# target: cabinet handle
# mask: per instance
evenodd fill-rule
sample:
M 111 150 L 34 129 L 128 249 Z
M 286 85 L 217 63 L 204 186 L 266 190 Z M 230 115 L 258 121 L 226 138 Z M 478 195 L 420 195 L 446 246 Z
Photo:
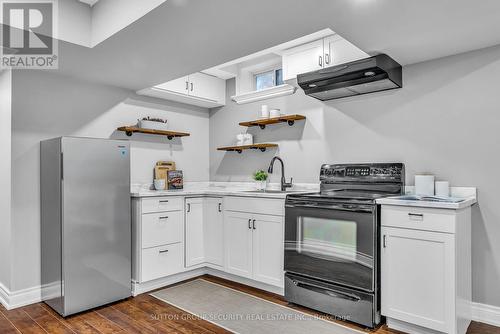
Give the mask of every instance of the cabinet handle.
M 170 218 L 167 216 L 162 216 L 158 218 L 160 219 L 158 220 L 162 220 Z
M 325 64 L 330 64 L 330 56 L 327 52 L 325 55 Z
M 189 88 L 189 83 L 190 82 L 186 81 L 186 88 L 184 89 L 188 90 Z
M 323 65 L 323 57 L 321 56 L 319 56 L 319 62 L 318 62 L 320 67 L 324 66 Z
M 218 212 L 222 212 L 221 207 L 222 203 L 218 203 Z
M 254 219 L 252 224 L 253 230 L 256 230 L 256 225 L 255 224 L 256 220 Z
M 412 219 L 412 218 L 414 219 L 423 220 L 424 216 L 423 214 L 412 213 L 408 213 L 409 218 Z
M 193 87 L 194 87 L 193 83 L 191 81 L 191 91 L 193 91 Z
M 386 248 L 387 245 L 386 240 L 386 235 L 383 235 L 383 248 Z
M 189 213 L 191 210 L 191 205 L 189 202 L 187 205 L 187 212 Z
M 248 228 L 251 229 L 252 229 L 251 221 L 253 220 L 249 219 L 248 222 Z
M 170 201 L 168 200 L 160 200 L 159 203 L 167 203 Z
M 159 254 L 168 253 L 169 250 L 168 249 L 166 250 L 161 250 L 160 249 Z

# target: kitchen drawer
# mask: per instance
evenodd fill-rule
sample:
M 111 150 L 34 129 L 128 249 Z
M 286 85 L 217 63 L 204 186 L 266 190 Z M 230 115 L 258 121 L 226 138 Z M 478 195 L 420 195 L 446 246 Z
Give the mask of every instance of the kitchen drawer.
M 395 227 L 438 232 L 455 233 L 456 219 L 456 215 L 453 210 L 441 209 L 424 208 L 382 205 L 381 216 L 381 222 L 382 226 Z
M 149 248 L 173 243 L 182 242 L 184 226 L 183 221 L 183 211 L 172 211 L 174 212 L 151 213 L 142 215 L 142 248 Z
M 225 204 L 224 206 L 225 210 L 230 211 L 245 212 L 255 214 L 275 215 L 280 216 L 284 216 L 284 199 L 253 198 L 249 197 L 237 197 L 229 196 L 225 198 Z
M 152 198 L 146 198 L 142 199 L 142 213 L 166 212 L 169 211 L 183 211 L 183 207 L 184 199 L 181 197 L 156 197 Z
M 142 274 L 141 281 L 144 282 L 160 278 L 174 274 L 179 273 L 183 271 L 184 258 L 183 245 L 182 243 L 177 243 L 169 245 L 146 249 L 142 249 L 142 259 L 141 263 L 142 265 L 141 270 Z

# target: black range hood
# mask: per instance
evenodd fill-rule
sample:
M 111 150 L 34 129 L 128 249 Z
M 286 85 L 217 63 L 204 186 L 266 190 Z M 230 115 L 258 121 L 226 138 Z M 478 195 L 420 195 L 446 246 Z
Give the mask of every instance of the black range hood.
M 317 71 L 297 75 L 297 80 L 300 87 L 304 90 L 306 94 L 322 101 L 370 93 L 380 91 L 398 88 L 402 88 L 402 66 L 386 54 L 380 54 L 375 56 L 346 63 L 322 69 Z

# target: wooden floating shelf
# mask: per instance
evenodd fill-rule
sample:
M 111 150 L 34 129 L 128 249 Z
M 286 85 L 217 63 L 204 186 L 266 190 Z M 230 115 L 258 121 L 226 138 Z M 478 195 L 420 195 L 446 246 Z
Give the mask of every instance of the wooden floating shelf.
M 116 130 L 120 131 L 124 131 L 125 132 L 127 136 L 132 136 L 134 132 L 135 133 L 140 133 L 158 135 L 166 136 L 169 140 L 171 140 L 176 137 L 181 137 L 190 136 L 190 134 L 188 133 L 172 131 L 158 130 L 149 129 L 141 128 L 134 126 L 123 126 L 125 127 L 120 127 Z
M 267 148 L 271 148 L 278 147 L 278 144 L 268 143 L 261 143 L 263 144 L 258 144 L 248 145 L 238 146 L 222 147 L 217 149 L 217 150 L 224 151 L 231 151 L 235 152 L 242 153 L 243 150 L 256 149 L 260 150 L 261 152 L 265 152 Z
M 244 122 L 239 123 L 240 126 L 244 126 L 249 127 L 259 126 L 261 129 L 265 129 L 266 125 L 268 125 L 287 122 L 289 126 L 293 126 L 296 120 L 303 120 L 307 118 L 305 116 L 296 114 L 297 115 L 286 115 L 278 117 L 261 119 L 252 121 Z

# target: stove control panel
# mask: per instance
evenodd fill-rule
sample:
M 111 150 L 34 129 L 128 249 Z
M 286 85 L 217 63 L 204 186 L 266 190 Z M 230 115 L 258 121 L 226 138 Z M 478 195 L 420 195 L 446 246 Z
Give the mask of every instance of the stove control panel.
M 404 177 L 404 164 L 400 163 L 375 163 L 373 164 L 339 164 L 329 165 L 327 164 L 322 166 L 320 174 L 320 180 L 323 182 L 340 182 L 345 181 L 374 182 L 401 181 Z

